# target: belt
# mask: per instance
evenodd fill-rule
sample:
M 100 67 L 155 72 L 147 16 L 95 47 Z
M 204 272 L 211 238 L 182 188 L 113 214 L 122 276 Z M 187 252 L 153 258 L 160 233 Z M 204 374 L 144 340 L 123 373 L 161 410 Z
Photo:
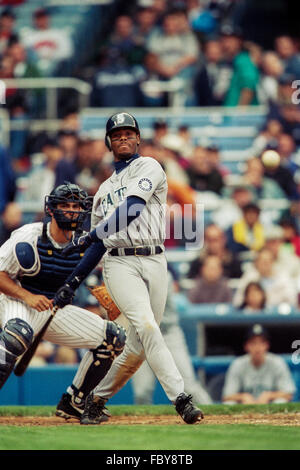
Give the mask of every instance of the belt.
M 146 256 L 163 253 L 163 249 L 159 246 L 145 246 L 143 247 L 121 248 L 115 248 L 109 251 L 109 254 L 113 256 Z

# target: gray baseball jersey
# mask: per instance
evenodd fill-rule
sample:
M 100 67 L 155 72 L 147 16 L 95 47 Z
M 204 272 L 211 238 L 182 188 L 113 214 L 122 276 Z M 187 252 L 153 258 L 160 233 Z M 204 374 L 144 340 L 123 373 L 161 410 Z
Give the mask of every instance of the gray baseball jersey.
M 248 354 L 242 356 L 234 360 L 227 372 L 223 393 L 223 398 L 238 393 L 250 393 L 256 398 L 264 391 L 281 391 L 293 394 L 295 391 L 295 385 L 288 367 L 284 360 L 279 356 L 272 353 L 267 353 L 265 362 L 259 367 L 255 367 L 252 363 Z
M 118 173 L 114 172 L 100 187 L 95 196 L 93 206 L 91 221 L 91 230 L 95 228 L 100 221 L 108 219 L 111 214 L 124 200 L 128 196 L 137 196 L 142 198 L 147 203 L 140 216 L 129 224 L 127 228 L 103 240 L 104 244 L 107 249 L 118 247 L 127 247 L 149 245 L 163 245 L 165 237 L 165 207 L 168 188 L 167 183 L 166 176 L 161 166 L 155 159 L 148 157 L 139 157 L 131 162 L 128 166 Z

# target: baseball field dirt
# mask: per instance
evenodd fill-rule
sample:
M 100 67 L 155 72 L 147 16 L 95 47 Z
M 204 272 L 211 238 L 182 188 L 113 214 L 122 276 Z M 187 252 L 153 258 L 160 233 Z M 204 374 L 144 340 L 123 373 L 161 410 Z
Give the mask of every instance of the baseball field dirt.
M 207 415 L 200 426 L 226 424 L 232 425 L 235 424 L 263 424 L 277 426 L 300 426 L 300 412 L 295 413 L 275 413 L 271 414 L 257 413 L 246 413 L 227 415 L 228 414 L 218 415 Z M 167 415 L 155 416 L 147 416 L 128 415 L 124 416 L 112 416 L 109 421 L 101 424 L 101 426 L 122 425 L 181 425 L 186 426 L 180 417 Z M 66 420 L 53 416 L 48 417 L 38 416 L 34 417 L 26 416 L 22 417 L 12 416 L 2 416 L 0 419 L 0 425 L 27 426 L 78 426 L 79 422 L 75 419 Z
M 108 407 L 112 415 L 108 422 L 91 426 L 82 426 L 76 419 L 66 420 L 55 416 L 55 406 L 0 406 L 0 450 L 103 450 L 107 451 L 126 450 L 256 450 L 300 450 L 300 402 L 276 405 L 213 405 L 201 406 L 205 416 L 204 420 L 197 425 L 186 425 L 176 413 L 172 405 L 138 406 L 130 405 L 115 405 Z

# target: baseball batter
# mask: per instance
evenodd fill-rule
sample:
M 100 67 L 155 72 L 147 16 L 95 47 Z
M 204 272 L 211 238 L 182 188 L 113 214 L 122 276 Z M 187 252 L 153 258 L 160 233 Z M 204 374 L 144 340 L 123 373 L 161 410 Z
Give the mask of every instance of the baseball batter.
M 0 323 L 2 330 L 0 334 L 0 388 L 3 386 L 12 371 L 17 360 L 31 344 L 34 336 L 45 323 L 50 314 L 56 292 L 64 283 L 79 262 L 83 253 L 75 253 L 66 260 L 62 255 L 62 251 L 68 244 L 74 231 L 79 230 L 89 210 L 87 194 L 76 185 L 67 183 L 56 188 L 45 199 L 45 212 L 50 217 L 50 221 L 28 224 L 13 232 L 10 238 L 0 247 Z M 67 393 L 63 394 L 57 410 L 59 416 L 79 419 L 83 411 L 85 399 L 94 386 L 104 377 L 111 365 L 112 359 L 122 351 L 125 343 L 125 331 L 113 322 L 106 321 L 89 311 L 69 305 L 57 312 L 45 334 L 45 339 L 54 343 L 71 347 L 88 349 L 81 362 L 73 382 Z
M 139 367 L 145 358 L 161 384 L 166 394 L 184 421 L 190 424 L 198 422 L 203 418 L 202 412 L 193 405 L 191 396 L 184 393 L 184 382 L 166 345 L 159 327 L 165 308 L 168 284 L 167 266 L 164 250 L 165 224 L 164 211 L 168 188 L 165 174 L 159 163 L 153 158 L 139 156 L 140 131 L 136 119 L 128 113 L 121 112 L 109 117 L 106 127 L 106 144 L 114 156 L 115 171 L 100 187 L 94 198 L 91 223 L 91 232 L 87 235 L 74 238 L 71 245 L 64 251 L 67 256 L 84 246 L 93 246 L 94 259 L 88 252 L 61 293 L 66 299 L 69 287 L 76 288 L 76 280 L 80 283 L 103 255 L 103 276 L 105 284 L 113 300 L 129 321 L 126 344 L 123 353 L 117 358 L 107 376 L 87 399 L 85 411 L 80 424 L 96 424 L 100 422 L 105 402 L 124 385 Z

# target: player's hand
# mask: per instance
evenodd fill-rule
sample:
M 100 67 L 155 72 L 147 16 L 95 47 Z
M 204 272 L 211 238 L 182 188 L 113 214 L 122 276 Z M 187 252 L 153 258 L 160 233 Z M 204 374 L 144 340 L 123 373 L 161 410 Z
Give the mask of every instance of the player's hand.
M 89 233 L 88 235 L 83 235 L 77 236 L 79 235 L 74 235 L 72 241 L 67 247 L 62 250 L 62 256 L 66 257 L 78 251 L 87 249 L 92 243 L 92 239 Z
M 39 312 L 41 312 L 52 308 L 52 301 L 45 296 L 43 295 L 36 295 L 29 292 L 28 293 L 24 298 L 25 303 L 28 305 L 32 308 L 36 309 Z
M 68 285 L 70 284 L 65 284 L 58 290 L 53 299 L 53 307 L 57 306 L 60 308 L 66 307 L 65 306 L 72 303 L 75 293 L 75 291 Z
M 266 404 L 272 401 L 273 399 L 273 393 L 269 391 L 263 391 L 259 396 L 256 401 L 256 403 L 261 404 Z
M 256 401 L 254 397 L 249 393 L 243 393 L 240 401 L 243 404 L 252 404 L 256 403 Z

